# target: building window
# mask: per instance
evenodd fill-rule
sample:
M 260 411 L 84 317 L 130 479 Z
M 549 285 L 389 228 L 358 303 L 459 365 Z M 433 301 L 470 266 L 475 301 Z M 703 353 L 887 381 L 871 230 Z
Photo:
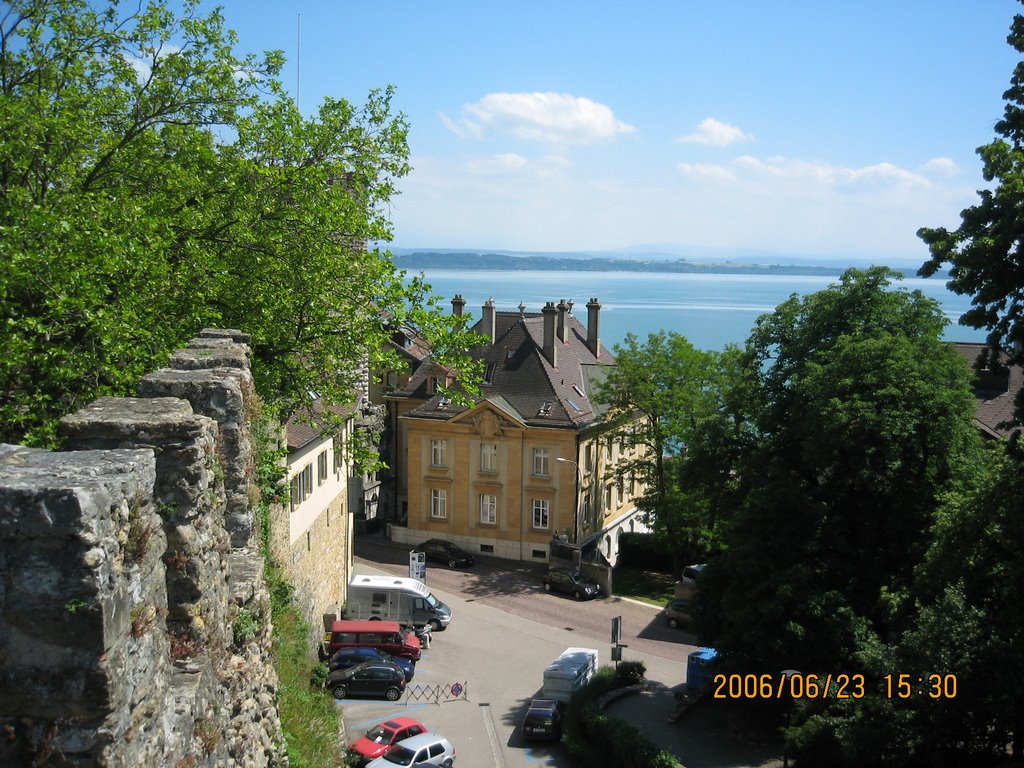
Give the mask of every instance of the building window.
M 334 436 L 333 443 L 334 450 L 333 455 L 333 471 L 337 474 L 341 472 L 344 460 L 344 438 L 342 435 Z
M 447 516 L 447 491 L 444 489 L 431 489 L 431 499 L 430 503 L 431 509 L 431 517 L 437 519 L 445 519 Z
M 435 467 L 447 467 L 447 440 L 435 439 L 431 439 L 431 465 Z
M 313 475 L 312 464 L 307 465 L 292 478 L 291 483 L 291 505 L 293 509 L 306 500 L 312 494 L 313 488 Z
M 549 501 L 545 499 L 533 499 L 532 506 L 532 522 L 533 528 L 540 529 L 547 529 L 549 526 L 549 514 L 550 512 Z
M 480 447 L 480 471 L 491 472 L 497 471 L 497 445 L 493 443 L 482 443 Z
M 321 485 L 325 483 L 328 477 L 328 450 L 325 449 L 318 455 L 317 464 L 318 469 L 317 473 L 318 485 Z
M 533 448 L 533 474 L 536 476 L 550 476 L 550 466 L 549 468 L 550 455 L 547 448 Z
M 608 484 L 605 489 L 605 507 L 606 513 L 610 513 L 613 508 L 613 485 Z
M 585 446 L 584 459 L 584 466 L 585 472 L 589 473 L 593 471 L 593 444 L 589 443 Z
M 492 525 L 496 524 L 496 512 L 497 502 L 496 495 L 492 494 L 480 494 L 480 523 Z

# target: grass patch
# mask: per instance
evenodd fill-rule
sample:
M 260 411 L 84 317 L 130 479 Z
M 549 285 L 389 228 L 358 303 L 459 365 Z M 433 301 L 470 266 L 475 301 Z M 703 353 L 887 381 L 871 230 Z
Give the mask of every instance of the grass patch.
M 293 602 L 291 587 L 275 569 L 268 565 L 267 580 L 271 591 L 273 634 L 273 656 L 279 679 L 278 693 L 280 714 L 291 768 L 344 768 L 344 750 L 339 745 L 339 714 L 332 695 L 327 691 L 310 684 L 316 662 L 311 659 L 307 646 L 308 623 Z
M 665 606 L 674 596 L 674 586 L 676 579 L 670 574 L 627 567 L 616 567 L 613 573 L 613 590 L 616 595 L 633 599 L 661 607 Z

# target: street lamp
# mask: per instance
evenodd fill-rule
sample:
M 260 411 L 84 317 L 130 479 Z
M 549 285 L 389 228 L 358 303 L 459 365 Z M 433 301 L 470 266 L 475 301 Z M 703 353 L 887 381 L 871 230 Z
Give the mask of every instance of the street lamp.
M 579 545 L 579 529 L 580 507 L 580 500 L 583 490 L 583 474 L 579 464 L 575 461 L 566 458 L 556 457 L 556 462 L 572 464 L 575 467 L 577 475 L 577 486 L 576 501 L 574 519 L 574 544 Z

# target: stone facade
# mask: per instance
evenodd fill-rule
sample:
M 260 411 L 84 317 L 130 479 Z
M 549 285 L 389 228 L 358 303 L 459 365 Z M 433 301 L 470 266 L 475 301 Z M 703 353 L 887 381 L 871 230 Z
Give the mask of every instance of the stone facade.
M 253 393 L 247 336 L 236 331 L 205 331 L 172 357 L 170 368 L 153 373 L 141 383 L 138 398 L 101 398 L 62 421 L 67 450 L 62 453 L 0 445 L 0 764 L 82 766 L 287 766 L 276 699 L 277 681 L 270 654 L 270 603 L 250 500 L 253 469 L 249 422 Z M 241 617 L 249 629 L 236 640 L 233 628 Z

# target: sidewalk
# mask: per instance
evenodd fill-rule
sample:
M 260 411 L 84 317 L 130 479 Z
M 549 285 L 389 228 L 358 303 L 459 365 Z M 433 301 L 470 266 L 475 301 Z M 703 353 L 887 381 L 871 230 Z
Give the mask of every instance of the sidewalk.
M 676 723 L 667 723 L 667 717 L 676 707 L 675 689 L 669 688 L 658 682 L 649 680 L 647 690 L 639 694 L 622 697 L 611 703 L 605 711 L 611 716 L 629 723 L 635 727 L 653 743 L 675 755 L 685 768 L 782 768 L 781 744 L 763 745 L 745 744 L 735 738 L 728 724 L 726 715 L 719 702 L 708 700 L 698 703 Z

